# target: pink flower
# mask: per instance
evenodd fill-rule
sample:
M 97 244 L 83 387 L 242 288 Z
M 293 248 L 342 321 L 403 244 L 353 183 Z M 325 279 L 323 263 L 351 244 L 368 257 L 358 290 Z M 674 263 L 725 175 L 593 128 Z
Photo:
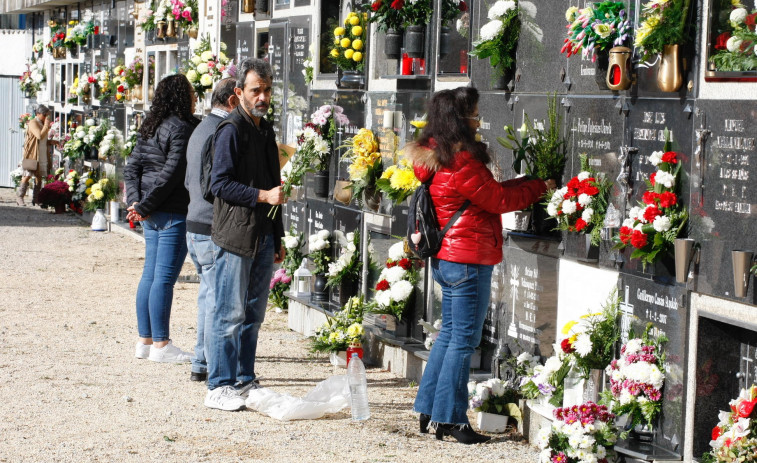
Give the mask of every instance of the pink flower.
M 207 62 L 207 66 L 210 68 L 213 68 L 214 67 L 216 63 L 212 60 Z
M 185 10 L 181 13 L 181 14 L 183 18 L 189 21 L 192 21 L 191 11 Z

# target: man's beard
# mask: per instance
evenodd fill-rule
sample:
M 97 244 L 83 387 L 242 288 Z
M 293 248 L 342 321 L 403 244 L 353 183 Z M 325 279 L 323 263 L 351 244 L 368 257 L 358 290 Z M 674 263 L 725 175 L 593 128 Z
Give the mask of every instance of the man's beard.
M 265 117 L 268 111 L 268 105 L 257 104 L 259 105 L 257 107 L 253 106 L 250 108 L 250 112 L 252 116 L 256 117 L 261 118 Z

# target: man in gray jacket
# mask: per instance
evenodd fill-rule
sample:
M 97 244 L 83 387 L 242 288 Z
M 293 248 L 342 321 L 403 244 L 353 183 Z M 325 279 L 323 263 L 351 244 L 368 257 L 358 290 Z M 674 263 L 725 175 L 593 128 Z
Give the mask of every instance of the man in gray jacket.
M 195 129 L 188 143 L 187 154 L 187 167 L 184 185 L 189 192 L 190 198 L 186 223 L 188 228 L 186 235 L 188 250 L 200 278 L 198 298 L 197 333 L 197 341 L 191 369 L 190 381 L 204 381 L 207 377 L 207 366 L 204 343 L 206 320 L 206 314 L 213 312 L 210 308 L 215 302 L 215 264 L 216 246 L 211 239 L 211 227 L 213 219 L 213 203 L 206 201 L 203 197 L 200 186 L 200 176 L 202 169 L 202 153 L 204 145 L 209 137 L 213 136 L 218 126 L 240 102 L 235 93 L 235 78 L 225 78 L 217 83 L 212 94 L 212 111 Z

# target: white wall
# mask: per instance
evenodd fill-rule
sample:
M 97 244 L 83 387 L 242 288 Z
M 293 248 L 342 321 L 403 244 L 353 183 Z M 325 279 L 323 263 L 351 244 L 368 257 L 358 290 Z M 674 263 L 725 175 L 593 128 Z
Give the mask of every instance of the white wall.
M 3 51 L 3 59 L 0 60 L 0 75 L 13 76 L 20 76 L 26 69 L 25 65 L 28 59 L 31 55 L 32 39 L 31 30 L 0 30 L 0 45 Z

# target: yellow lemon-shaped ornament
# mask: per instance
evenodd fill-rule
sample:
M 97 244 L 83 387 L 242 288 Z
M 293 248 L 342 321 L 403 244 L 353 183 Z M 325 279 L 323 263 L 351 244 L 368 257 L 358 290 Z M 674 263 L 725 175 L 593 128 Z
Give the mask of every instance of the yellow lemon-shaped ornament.
M 344 53 L 345 58 L 350 59 L 352 59 L 353 58 L 354 50 L 350 49 L 346 49 Z
M 330 54 L 333 58 L 337 58 L 339 55 L 339 53 L 337 49 L 332 49 L 330 53 Z
M 351 41 L 350 39 L 345 37 L 346 38 L 342 38 L 340 43 L 341 47 L 346 48 L 350 47 L 351 43 Z
M 360 18 L 356 16 L 353 16 L 349 18 L 348 17 L 350 25 L 355 26 L 359 24 L 360 22 Z
M 358 39 L 354 39 L 356 40 L 352 41 L 352 48 L 355 50 L 361 50 L 363 46 L 363 44 L 362 40 Z
M 356 62 L 361 62 L 363 56 L 361 52 L 356 52 L 352 55 L 352 59 Z
M 336 36 L 341 36 L 345 34 L 345 28 L 341 27 L 337 27 L 336 29 L 335 27 L 334 34 Z
M 356 37 L 357 37 L 361 36 L 363 32 L 363 28 L 360 26 L 353 26 L 351 30 L 352 35 Z

